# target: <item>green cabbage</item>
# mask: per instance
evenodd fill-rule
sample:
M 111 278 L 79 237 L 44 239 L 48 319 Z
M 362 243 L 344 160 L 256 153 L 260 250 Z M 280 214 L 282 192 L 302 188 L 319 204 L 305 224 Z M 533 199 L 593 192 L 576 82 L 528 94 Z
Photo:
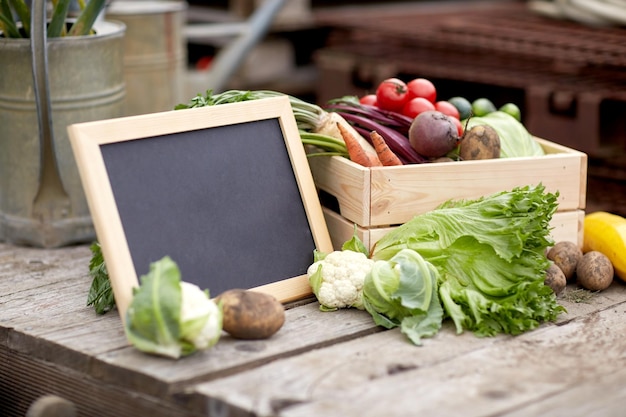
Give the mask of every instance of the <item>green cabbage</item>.
M 191 283 L 181 282 L 181 275 L 177 264 L 167 256 L 151 264 L 149 273 L 141 277 L 141 286 L 135 290 L 126 315 L 125 329 L 129 340 L 136 348 L 144 352 L 176 359 L 200 350 L 208 349 L 218 342 L 222 331 L 222 308 L 210 298 L 208 292 Z
M 374 260 L 393 260 L 396 255 L 407 249 L 414 250 L 438 270 L 438 293 L 446 316 L 453 320 L 459 334 L 466 328 L 481 336 L 491 336 L 498 333 L 517 334 L 535 328 L 545 321 L 552 321 L 565 309 L 557 303 L 553 291 L 544 284 L 546 271 L 550 263 L 544 253 L 553 243 L 549 235 L 551 218 L 556 210 L 558 193 L 547 193 L 542 185 L 521 187 L 475 200 L 449 201 L 432 211 L 419 215 L 383 236 L 374 247 L 371 256 Z
M 507 113 L 500 111 L 495 111 L 481 117 L 471 117 L 467 124 L 467 130 L 477 125 L 489 125 L 497 132 L 501 143 L 501 158 L 540 156 L 544 155 L 545 151 L 527 130 L 524 125 L 512 116 Z M 463 125 L 466 125 L 464 120 Z
M 421 338 L 431 336 L 437 333 L 441 327 L 443 319 L 443 310 L 440 304 L 437 291 L 438 272 L 433 265 L 426 261 L 415 251 L 408 249 L 401 250 L 388 261 L 380 260 L 376 261 L 371 271 L 365 279 L 363 290 L 363 302 L 365 308 L 373 318 L 375 323 L 386 328 L 392 328 L 400 326 L 402 332 L 416 345 L 421 344 Z

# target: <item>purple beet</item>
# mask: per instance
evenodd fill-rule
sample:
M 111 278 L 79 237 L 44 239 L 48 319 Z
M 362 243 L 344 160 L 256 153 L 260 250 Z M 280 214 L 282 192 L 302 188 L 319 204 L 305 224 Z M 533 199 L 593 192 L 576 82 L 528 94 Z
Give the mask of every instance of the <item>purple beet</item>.
M 417 116 L 413 121 L 409 130 L 409 141 L 414 150 L 425 157 L 432 158 L 436 158 L 444 156 L 454 149 L 459 143 L 460 139 L 458 135 L 458 131 L 456 126 L 450 117 L 438 111 L 424 111 Z

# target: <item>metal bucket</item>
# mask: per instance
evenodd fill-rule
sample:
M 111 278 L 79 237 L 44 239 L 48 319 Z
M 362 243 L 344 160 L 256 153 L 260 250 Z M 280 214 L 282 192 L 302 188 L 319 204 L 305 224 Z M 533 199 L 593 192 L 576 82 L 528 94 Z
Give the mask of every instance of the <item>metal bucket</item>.
M 0 241 L 43 247 L 56 247 L 95 239 L 95 232 L 67 132 L 67 126 L 74 123 L 112 118 L 122 116 L 124 111 L 123 41 L 125 26 L 122 22 L 100 21 L 94 25 L 95 35 L 49 39 L 47 45 L 49 90 L 53 132 L 53 161 L 46 162 L 39 130 L 31 60 L 30 39 L 7 39 L 0 36 Z M 45 205 L 37 205 L 36 200 L 45 201 Z
M 183 31 L 186 20 L 187 3 L 180 1 L 124 1 L 113 1 L 106 12 L 107 18 L 124 22 L 127 28 L 125 37 L 124 70 L 127 90 L 126 115 L 134 115 L 173 110 L 175 105 L 188 101 L 185 95 L 185 77 L 187 61 L 186 42 Z

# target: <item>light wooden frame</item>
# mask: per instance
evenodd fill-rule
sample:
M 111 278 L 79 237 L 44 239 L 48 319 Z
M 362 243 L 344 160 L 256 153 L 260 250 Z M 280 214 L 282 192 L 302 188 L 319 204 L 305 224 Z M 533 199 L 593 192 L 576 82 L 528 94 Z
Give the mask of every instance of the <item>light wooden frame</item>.
M 138 280 L 102 154 L 101 145 L 139 139 L 147 139 L 163 135 L 269 119 L 278 119 L 316 248 L 321 251 L 332 252 L 332 244 L 317 192 L 288 97 L 286 96 L 199 108 L 165 112 L 68 125 L 69 136 L 98 239 L 102 249 L 119 313 L 123 322 L 132 297 L 133 288 L 138 286 Z M 311 294 L 307 276 L 301 275 L 253 288 L 271 294 L 283 303 L 301 298 Z

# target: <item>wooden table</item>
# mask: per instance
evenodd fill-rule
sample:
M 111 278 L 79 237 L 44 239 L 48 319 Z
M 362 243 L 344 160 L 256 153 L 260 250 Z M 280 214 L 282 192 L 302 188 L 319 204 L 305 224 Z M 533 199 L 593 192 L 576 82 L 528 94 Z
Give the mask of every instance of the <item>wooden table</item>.
M 398 330 L 384 331 L 376 327 L 367 313 L 355 309 L 323 314 L 314 298 L 289 306 L 284 327 L 270 340 L 243 341 L 224 336 L 213 349 L 175 361 L 143 354 L 127 344 L 117 311 L 99 316 L 85 303 L 91 280 L 87 269 L 91 253 L 87 245 L 58 249 L 23 248 L 0 243 L 0 416 L 24 416 L 31 403 L 43 394 L 55 394 L 74 402 L 81 417 L 144 417 L 208 416 L 219 417 L 270 416 L 282 417 L 327 416 L 461 416 L 556 417 L 625 416 L 626 390 L 626 285 L 620 282 L 586 300 L 575 300 L 575 287 L 568 287 L 560 302 L 569 310 L 559 320 L 517 337 L 478 338 L 468 332 L 457 336 L 450 322 L 420 348 L 409 343 Z

